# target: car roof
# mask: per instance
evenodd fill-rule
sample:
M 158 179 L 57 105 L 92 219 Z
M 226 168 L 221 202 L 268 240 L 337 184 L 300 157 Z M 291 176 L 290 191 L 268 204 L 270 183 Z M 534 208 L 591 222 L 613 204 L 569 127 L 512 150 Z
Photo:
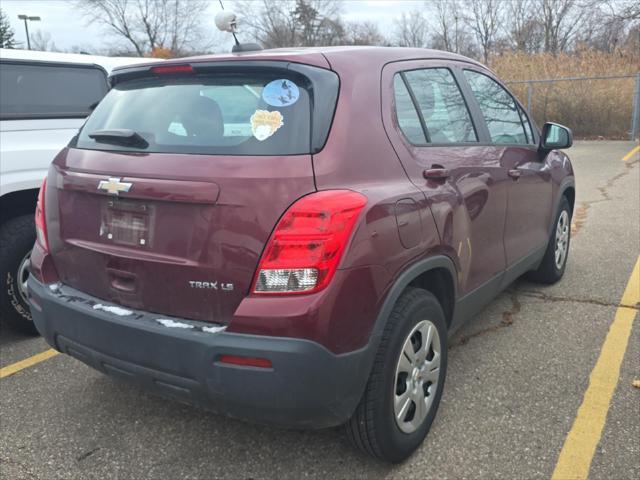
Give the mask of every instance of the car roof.
M 348 46 L 335 46 L 333 47 L 304 47 L 271 49 L 233 53 L 213 54 L 170 59 L 165 61 L 165 66 L 178 65 L 188 63 L 193 65 L 207 63 L 225 62 L 274 61 L 301 63 L 335 71 L 340 75 L 369 74 L 373 71 L 381 71 L 386 64 L 399 61 L 422 60 L 436 60 L 464 62 L 490 72 L 489 68 L 474 60 L 458 54 L 439 50 L 402 47 Z M 129 69 L 125 66 L 120 66 L 115 68 L 111 74 L 112 78 L 127 74 Z M 152 67 L 154 64 L 138 64 L 131 70 L 142 70 L 146 67 Z
M 167 60 L 171 63 L 222 61 L 233 60 L 287 60 L 320 65 L 330 63 L 332 58 L 355 56 L 362 60 L 370 60 L 374 63 L 387 63 L 396 61 L 418 59 L 440 59 L 461 61 L 485 67 L 478 62 L 462 55 L 439 50 L 419 48 L 399 47 L 353 46 L 334 46 L 332 47 L 304 47 L 271 49 L 233 53 L 205 55 Z
M 97 65 L 109 72 L 115 67 L 145 63 L 154 63 L 163 60 L 140 57 L 112 57 L 82 54 L 78 54 L 12 49 L 0 49 L 0 60 L 17 60 L 52 63 L 60 63 L 84 65 Z

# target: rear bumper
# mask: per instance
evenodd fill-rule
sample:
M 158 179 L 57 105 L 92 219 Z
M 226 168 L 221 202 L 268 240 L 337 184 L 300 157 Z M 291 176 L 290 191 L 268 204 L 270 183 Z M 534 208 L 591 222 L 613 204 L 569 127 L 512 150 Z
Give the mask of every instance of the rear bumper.
M 158 322 L 160 315 L 137 311 L 111 313 L 95 307 L 103 302 L 69 287 L 44 285 L 31 276 L 28 285 L 34 321 L 38 330 L 51 346 L 82 361 L 103 373 L 122 378 L 173 399 L 198 405 L 233 417 L 294 427 L 319 428 L 337 425 L 347 420 L 355 409 L 364 389 L 371 365 L 372 356 L 367 348 L 337 356 L 317 343 L 301 339 L 249 335 L 220 331 L 213 333 L 202 329 L 213 324 L 173 319 L 192 328 L 167 327 Z M 274 367 L 269 369 L 235 366 L 216 362 L 220 355 L 235 355 L 270 359 Z

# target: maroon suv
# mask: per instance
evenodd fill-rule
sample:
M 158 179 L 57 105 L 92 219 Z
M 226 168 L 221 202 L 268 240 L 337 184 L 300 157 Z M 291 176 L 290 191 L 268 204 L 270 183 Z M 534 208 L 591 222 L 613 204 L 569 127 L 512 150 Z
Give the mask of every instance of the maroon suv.
M 297 427 L 318 428 L 344 424 L 354 445 L 386 461 L 401 461 L 420 445 L 432 423 L 443 391 L 447 361 L 447 337 L 519 276 L 526 274 L 545 283 L 557 282 L 565 270 L 575 194 L 572 168 L 567 156 L 557 149 L 571 146 L 571 131 L 557 124 L 544 124 L 541 135 L 524 108 L 488 69 L 468 58 L 433 50 L 367 47 L 279 50 L 184 59 L 116 70 L 110 78 L 112 88 L 71 143 L 56 157 L 41 190 L 36 219 L 38 239 L 31 259 L 32 276 L 28 283 L 34 322 L 51 346 L 113 376 L 128 379 L 157 392 L 236 417 Z

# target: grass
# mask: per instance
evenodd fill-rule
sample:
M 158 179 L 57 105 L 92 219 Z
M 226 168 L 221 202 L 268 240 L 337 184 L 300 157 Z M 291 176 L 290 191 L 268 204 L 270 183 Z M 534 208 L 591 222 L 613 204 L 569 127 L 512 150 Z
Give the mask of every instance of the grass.
M 573 130 L 575 136 L 579 138 L 598 138 L 627 139 L 631 128 L 632 106 L 636 77 L 620 79 L 569 81 L 533 84 L 532 115 L 540 127 L 545 121 L 552 121 L 566 125 Z M 492 58 L 491 67 L 506 82 L 513 93 L 527 106 L 528 84 L 509 84 L 510 81 L 580 77 L 635 75 L 640 71 L 640 53 L 620 51 L 609 53 L 592 50 L 583 50 L 571 55 L 565 54 L 554 55 L 546 53 L 536 54 L 508 53 Z

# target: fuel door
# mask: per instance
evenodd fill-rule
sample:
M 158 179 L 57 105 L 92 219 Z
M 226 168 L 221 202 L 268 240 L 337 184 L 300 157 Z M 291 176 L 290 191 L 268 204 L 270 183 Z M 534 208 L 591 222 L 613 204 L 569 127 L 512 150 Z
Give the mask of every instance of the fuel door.
M 413 199 L 405 198 L 397 201 L 395 205 L 395 212 L 397 225 L 400 241 L 404 248 L 409 249 L 419 245 L 422 235 L 422 227 L 418 204 Z

